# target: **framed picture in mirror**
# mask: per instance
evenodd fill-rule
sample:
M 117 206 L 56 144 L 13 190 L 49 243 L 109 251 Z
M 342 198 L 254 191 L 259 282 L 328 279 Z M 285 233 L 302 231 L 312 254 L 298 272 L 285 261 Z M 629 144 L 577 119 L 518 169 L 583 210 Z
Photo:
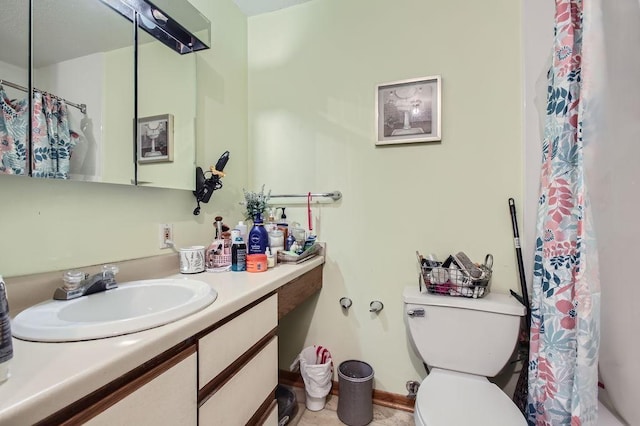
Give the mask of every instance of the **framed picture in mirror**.
M 140 118 L 138 120 L 137 161 L 141 164 L 146 163 L 169 162 L 173 161 L 173 114 L 166 114 Z
M 376 94 L 376 145 L 404 144 L 408 143 L 441 141 L 441 76 L 436 76 L 425 77 L 391 82 L 377 85 Z

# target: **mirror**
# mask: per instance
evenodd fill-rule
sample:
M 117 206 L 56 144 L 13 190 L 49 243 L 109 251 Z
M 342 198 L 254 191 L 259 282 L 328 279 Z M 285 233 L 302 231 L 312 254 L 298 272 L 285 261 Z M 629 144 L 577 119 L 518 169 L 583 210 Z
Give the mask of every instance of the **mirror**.
M 34 155 L 33 176 L 38 177 L 130 184 L 134 174 L 133 153 L 131 124 L 134 118 L 134 54 L 132 25 L 101 2 L 81 0 L 34 0 L 33 5 L 33 73 L 34 98 L 33 151 Z M 58 97 L 65 99 L 67 113 L 61 110 Z M 58 127 L 52 129 L 51 121 L 58 119 Z M 86 113 L 81 112 L 80 105 L 86 105 Z M 50 140 L 42 138 L 47 133 Z
M 22 0 L 3 0 L 0 4 L 0 38 L 2 45 L 0 52 L 0 117 L 0 174 L 9 174 L 26 175 L 28 171 L 26 167 L 26 152 L 28 144 L 26 128 L 29 111 L 27 91 L 29 79 L 28 69 L 29 65 L 29 2 Z
M 137 169 L 138 185 L 182 189 L 194 189 L 195 156 L 196 76 L 196 55 L 180 55 L 168 48 L 161 42 L 153 38 L 143 31 L 138 32 L 138 116 Z
M 138 144 L 147 144 L 152 132 L 136 140 L 135 54 L 133 22 L 124 18 L 101 0 L 33 0 L 33 54 L 32 53 L 34 95 L 33 98 L 33 150 L 32 175 L 38 177 L 125 184 L 129 185 L 137 180 L 142 185 L 192 190 L 195 165 L 195 55 L 178 55 L 144 31 L 138 31 L 138 117 L 155 126 L 164 123 L 162 120 L 147 120 L 156 116 L 171 117 L 171 129 L 167 128 L 159 140 L 173 142 L 170 159 L 168 155 L 164 161 L 145 161 L 147 158 L 137 158 Z M 25 88 L 29 86 L 28 25 L 29 2 L 23 0 L 3 0 L 0 5 L 0 34 L 4 47 L 0 53 L 0 79 L 5 80 L 6 100 L 16 102 L 29 99 L 26 92 L 7 87 L 9 81 Z M 176 10 L 195 11 L 202 18 L 195 8 L 185 0 L 183 6 Z M 2 151 L 0 164 L 11 163 L 12 158 Z M 24 165 L 16 174 L 29 174 Z M 65 100 L 66 112 L 60 107 L 61 99 Z M 166 130 L 173 130 L 169 140 Z M 208 25 L 203 32 L 209 37 Z M 182 2 L 170 2 L 174 6 Z

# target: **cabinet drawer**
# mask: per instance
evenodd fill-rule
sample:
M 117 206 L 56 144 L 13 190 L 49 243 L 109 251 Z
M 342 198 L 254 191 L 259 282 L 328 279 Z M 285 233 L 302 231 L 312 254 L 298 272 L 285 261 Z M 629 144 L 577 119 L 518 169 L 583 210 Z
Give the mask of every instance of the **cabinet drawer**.
M 199 410 L 200 425 L 243 425 L 248 422 L 264 402 L 273 392 L 277 385 L 277 337 L 273 337 L 271 341 L 259 352 L 239 371 L 235 374 L 204 402 Z
M 217 376 L 227 367 L 277 326 L 277 296 L 274 295 L 199 339 L 198 346 L 199 378 L 199 389 L 203 388 L 206 384 Z
M 196 355 L 194 351 L 190 356 L 103 411 L 85 423 L 81 417 L 64 424 L 84 424 L 93 426 L 130 425 L 197 425 L 196 411 L 197 407 L 196 378 Z M 112 397 L 117 398 L 119 394 L 115 393 Z M 124 389 L 119 392 L 125 393 Z

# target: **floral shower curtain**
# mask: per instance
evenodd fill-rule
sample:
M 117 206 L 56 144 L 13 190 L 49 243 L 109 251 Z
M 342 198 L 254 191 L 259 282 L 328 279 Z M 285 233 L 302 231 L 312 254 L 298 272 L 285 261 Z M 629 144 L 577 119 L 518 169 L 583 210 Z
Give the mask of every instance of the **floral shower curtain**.
M 529 364 L 527 418 L 529 425 L 570 426 L 596 425 L 597 419 L 597 367 L 599 346 L 600 286 L 598 274 L 597 255 L 590 208 L 584 178 L 583 148 L 586 119 L 590 112 L 588 77 L 584 59 L 594 56 L 589 52 L 590 44 L 584 42 L 589 29 L 590 0 L 556 0 L 555 33 L 552 64 L 548 74 L 547 106 L 543 145 L 543 158 L 535 250 Z
M 28 133 L 28 103 L 27 99 L 19 100 L 10 100 L 1 85 L 0 87 L 0 174 L 14 174 L 21 175 L 26 174 L 27 139 Z
M 32 145 L 33 149 L 32 159 L 33 163 L 33 176 L 46 178 L 67 179 L 70 165 L 71 152 L 77 141 L 77 134 L 70 130 L 67 106 L 63 100 L 36 92 L 34 96 L 33 129 Z
M 71 153 L 80 135 L 70 129 L 67 106 L 63 100 L 36 91 L 33 98 L 32 139 L 31 159 L 32 163 L 32 176 L 43 178 L 68 179 L 69 175 Z M 9 100 L 4 90 L 0 86 L 0 106 L 2 110 L 0 117 L 0 173 L 22 175 L 27 174 L 27 160 L 28 108 L 27 99 L 17 100 Z

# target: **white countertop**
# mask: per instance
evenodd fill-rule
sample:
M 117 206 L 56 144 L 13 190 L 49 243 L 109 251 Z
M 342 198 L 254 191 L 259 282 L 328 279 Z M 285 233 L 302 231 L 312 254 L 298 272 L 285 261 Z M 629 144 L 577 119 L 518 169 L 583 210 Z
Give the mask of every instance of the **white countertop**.
M 195 334 L 290 281 L 324 263 L 324 258 L 319 256 L 299 265 L 283 264 L 262 273 L 204 273 L 193 275 L 176 274 L 169 277 L 186 277 L 207 282 L 218 292 L 217 299 L 205 309 L 175 322 L 149 330 L 110 338 L 80 342 L 58 343 L 39 343 L 13 339 L 14 356 L 10 364 L 11 377 L 0 386 L 0 425 L 17 425 L 32 424 L 54 413 L 142 364 Z

